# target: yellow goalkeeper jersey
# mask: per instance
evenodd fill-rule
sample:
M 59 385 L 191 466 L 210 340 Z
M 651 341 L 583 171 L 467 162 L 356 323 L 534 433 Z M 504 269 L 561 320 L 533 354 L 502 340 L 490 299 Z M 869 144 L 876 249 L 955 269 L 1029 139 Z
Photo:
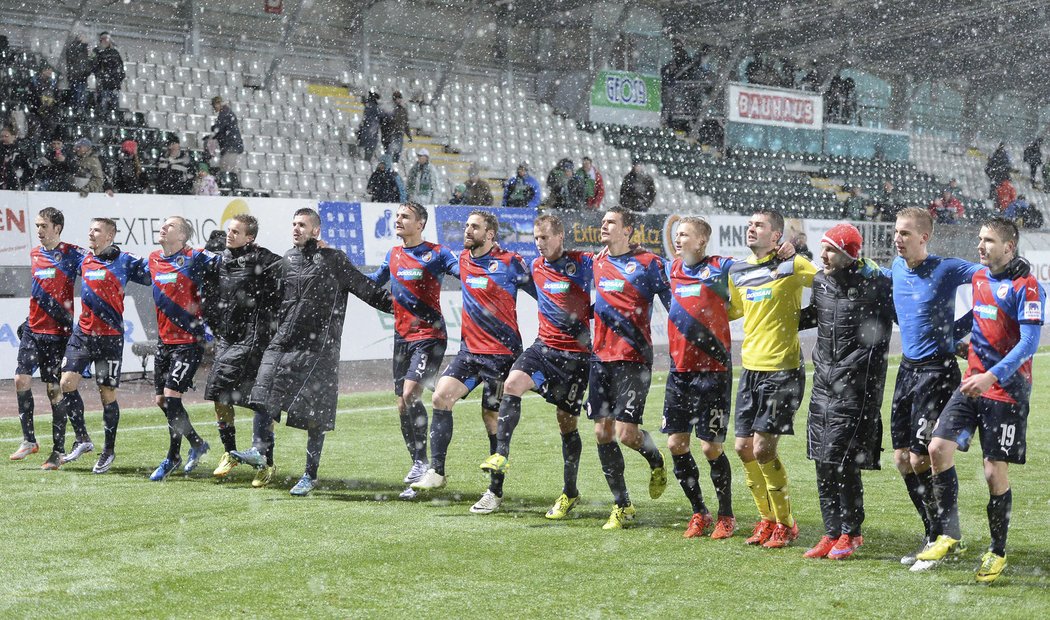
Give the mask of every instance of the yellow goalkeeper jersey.
M 801 365 L 801 351 L 798 333 L 803 288 L 811 287 L 817 267 L 799 254 L 792 259 L 777 263 L 773 255 L 760 259 L 753 255 L 745 261 L 736 261 L 729 270 L 731 304 L 742 309 L 744 318 L 744 339 L 742 345 L 742 362 L 745 369 L 759 371 L 774 371 L 796 369 Z

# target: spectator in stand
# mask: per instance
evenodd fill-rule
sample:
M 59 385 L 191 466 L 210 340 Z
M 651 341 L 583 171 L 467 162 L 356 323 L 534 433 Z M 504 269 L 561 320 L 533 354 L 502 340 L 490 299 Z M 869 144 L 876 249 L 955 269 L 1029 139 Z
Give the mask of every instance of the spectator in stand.
M 985 173 L 989 180 L 990 184 L 990 197 L 995 198 L 997 190 L 1004 181 L 1009 179 L 1012 163 L 1008 153 L 1004 142 L 1000 142 L 994 152 L 990 155 L 985 167 Z
M 996 206 L 1001 213 L 1018 197 L 1016 189 L 1012 182 L 1009 173 L 1006 177 L 997 187 L 995 194 L 995 200 Z
M 216 179 L 210 172 L 210 166 L 206 163 L 202 162 L 198 164 L 198 171 L 193 183 L 193 194 L 199 196 L 218 196 L 220 193 Z
M 53 68 L 45 64 L 31 80 L 28 89 L 28 105 L 32 126 L 31 134 L 42 140 L 49 140 L 55 137 L 55 131 L 58 125 L 58 108 L 59 96 L 58 81 Z
M 387 154 L 379 161 L 369 179 L 366 190 L 374 202 L 389 203 L 403 203 L 407 199 L 403 185 L 392 163 L 392 156 Z
M 493 196 L 490 188 L 488 184 L 484 179 L 480 178 L 480 169 L 477 163 L 473 161 L 468 170 L 468 179 L 465 185 L 465 196 L 466 204 L 474 206 L 482 206 L 487 207 L 492 206 L 493 200 Z
M 650 209 L 656 197 L 656 190 L 653 178 L 645 172 L 642 162 L 638 160 L 634 160 L 631 171 L 624 177 L 620 191 L 620 206 L 636 212 L 644 212 Z
M 36 173 L 35 171 L 36 188 L 40 191 L 66 192 L 73 190 L 72 173 L 67 161 L 72 156 L 66 153 L 63 143 L 59 140 L 52 140 L 50 150 L 47 155 L 41 156 L 35 163 Z
M 581 210 L 585 202 L 583 179 L 575 175 L 573 170 L 574 166 L 572 161 L 564 157 L 548 175 L 547 180 L 548 198 L 547 205 L 551 208 Z
M 28 160 L 17 141 L 13 130 L 5 126 L 0 131 L 0 189 L 7 190 L 20 190 L 25 188 L 32 179 L 32 169 Z
M 792 230 L 793 234 L 790 241 L 795 248 L 795 253 L 806 258 L 812 262 L 813 260 L 813 253 L 808 247 L 808 238 L 805 232 Z
M 121 55 L 113 45 L 109 32 L 101 32 L 99 40 L 99 45 L 94 49 L 92 71 L 96 77 L 98 104 L 100 115 L 104 119 L 109 117 L 111 112 L 117 109 L 119 102 L 119 94 L 125 75 L 124 65 Z
M 76 115 L 80 116 L 84 114 L 87 104 L 87 81 L 93 70 L 93 65 L 90 53 L 90 49 L 86 35 L 79 34 L 71 37 L 65 48 L 66 76 L 70 91 L 70 102 Z
M 948 188 L 944 188 L 940 197 L 934 199 L 929 206 L 929 210 L 936 223 L 951 224 L 955 223 L 962 218 L 964 212 L 964 208 L 962 204 L 952 193 Z
M 961 194 L 961 190 L 959 187 L 957 178 L 952 177 L 949 181 L 947 185 L 943 189 L 943 191 L 949 191 L 952 195 L 957 197 Z
M 843 218 L 848 221 L 863 221 L 869 219 L 869 215 L 867 211 L 868 202 L 861 196 L 861 189 L 859 185 L 852 185 L 845 188 L 849 195 L 843 205 Z
M 85 197 L 90 193 L 102 192 L 105 188 L 105 180 L 99 158 L 94 152 L 92 142 L 87 138 L 79 138 L 74 144 L 73 150 L 75 155 L 71 163 L 60 149 L 56 151 L 55 159 L 58 164 L 67 166 L 73 178 L 73 188 L 79 192 L 81 197 Z
M 121 144 L 121 148 L 114 166 L 112 175 L 114 191 L 118 193 L 142 193 L 146 185 L 138 152 L 138 143 L 133 140 L 126 140 Z
M 357 130 L 357 137 L 358 145 L 362 152 L 361 157 L 370 163 L 374 156 L 379 142 L 379 135 L 382 116 L 379 104 L 379 94 L 374 90 L 370 90 L 364 100 L 364 107 L 362 120 Z
M 576 173 L 581 179 L 583 183 L 584 196 L 586 201 L 586 209 L 590 211 L 596 211 L 600 209 L 604 196 L 605 191 L 603 178 L 599 170 L 593 164 L 591 157 L 583 157 L 581 167 Z
M 508 207 L 531 208 L 535 209 L 539 206 L 541 198 L 541 191 L 538 181 L 528 173 L 528 162 L 522 161 L 518 166 L 515 176 L 510 177 L 504 184 L 504 190 L 502 206 Z
M 1036 175 L 1037 171 L 1041 171 L 1043 160 L 1041 151 L 1042 137 L 1037 138 L 1024 149 L 1023 156 L 1023 161 L 1029 165 L 1031 182 L 1034 187 L 1037 183 Z
M 876 221 L 885 221 L 883 222 L 895 221 L 897 213 L 903 206 L 899 193 L 891 180 L 885 180 L 882 189 L 875 197 L 873 219 Z
M 211 136 L 218 144 L 220 156 L 219 171 L 233 176 L 231 182 L 234 187 L 239 186 L 239 179 L 235 176 L 239 174 L 241 157 L 244 151 L 244 144 L 237 118 L 228 104 L 224 102 L 221 96 L 214 96 L 211 101 L 213 109 L 217 114 L 217 118 L 211 128 Z
M 672 119 L 671 114 L 676 108 L 676 99 L 679 89 L 677 82 L 689 78 L 688 74 L 691 70 L 693 61 L 683 42 L 677 38 L 672 38 L 672 57 L 670 61 L 662 66 L 660 71 L 662 99 L 662 113 L 664 126 L 670 126 Z
M 409 170 L 407 186 L 408 200 L 423 205 L 435 203 L 438 195 L 439 177 L 436 167 L 430 163 L 429 151 L 424 148 L 417 151 L 417 161 Z
M 157 164 L 158 173 L 157 180 L 157 188 L 159 193 L 165 194 L 186 195 L 191 193 L 194 179 L 189 152 L 183 151 L 178 137 L 171 133 L 167 142 L 167 154 L 159 158 Z
M 461 183 L 456 185 L 453 189 L 452 195 L 447 202 L 448 205 L 467 205 L 466 194 L 466 185 Z
M 1038 208 L 1027 201 L 1025 195 L 1021 194 L 1007 207 L 1002 216 L 1013 221 L 1020 227 L 1027 228 L 1041 228 L 1043 224 L 1043 217 L 1042 213 Z
M 392 96 L 394 107 L 391 113 L 382 117 L 381 124 L 382 143 L 385 151 L 392 159 L 394 163 L 399 163 L 405 137 L 410 142 L 412 141 L 407 110 L 403 103 L 402 92 L 395 90 Z

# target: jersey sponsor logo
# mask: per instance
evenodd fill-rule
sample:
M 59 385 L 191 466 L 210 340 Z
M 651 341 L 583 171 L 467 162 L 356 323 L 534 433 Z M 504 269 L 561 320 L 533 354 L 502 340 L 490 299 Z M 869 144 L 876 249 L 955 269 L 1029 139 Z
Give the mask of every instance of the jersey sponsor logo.
M 49 268 L 39 269 L 34 272 L 34 276 L 38 279 L 51 279 L 55 278 L 56 274 L 56 268 Z
M 484 276 L 475 276 L 466 278 L 466 283 L 470 288 L 477 289 L 486 289 L 488 285 L 489 279 Z
M 1004 300 L 1006 296 L 1010 289 L 1010 285 L 1004 282 L 1000 284 L 999 288 L 997 289 L 996 296 Z
M 487 269 L 489 272 L 494 273 L 498 271 L 499 267 L 499 262 L 494 260 L 488 264 Z
M 543 284 L 543 289 L 551 293 L 566 293 L 570 287 L 570 283 L 568 282 L 549 281 Z
M 160 273 L 155 276 L 155 282 L 158 284 L 172 284 L 178 281 L 178 273 Z
M 745 299 L 750 302 L 761 302 L 766 301 L 772 298 L 772 288 L 758 288 L 756 289 L 748 289 L 745 294 Z
M 625 266 L 624 271 L 628 274 L 633 274 L 637 270 L 638 264 L 633 261 L 629 261 Z
M 565 274 L 569 276 L 574 276 L 577 272 L 577 265 L 573 262 L 568 262 L 565 267 Z
M 95 270 L 90 270 L 84 273 L 84 278 L 88 280 L 97 281 L 106 279 L 106 270 L 102 269 L 97 269 Z
M 974 311 L 977 316 L 983 319 L 994 320 L 997 318 L 998 310 L 997 306 L 990 304 L 979 304 L 974 306 Z
M 691 284 L 689 285 L 681 285 L 676 288 L 675 295 L 679 297 L 697 297 L 701 295 L 702 286 L 699 284 Z
M 1024 320 L 1030 320 L 1037 321 L 1042 319 L 1042 303 L 1039 301 L 1026 301 L 1024 305 L 1024 310 L 1023 314 Z
M 604 279 L 599 282 L 599 286 L 603 291 L 610 292 L 623 292 L 624 289 L 625 281 L 621 279 Z
M 402 280 L 419 280 L 423 278 L 423 270 L 416 268 L 403 268 L 398 270 L 397 277 Z

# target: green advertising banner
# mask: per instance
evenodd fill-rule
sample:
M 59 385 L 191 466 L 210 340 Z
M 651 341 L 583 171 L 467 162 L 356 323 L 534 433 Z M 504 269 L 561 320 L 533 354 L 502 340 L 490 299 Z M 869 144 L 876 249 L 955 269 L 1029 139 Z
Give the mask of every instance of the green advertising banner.
M 590 121 L 655 127 L 659 127 L 662 106 L 661 97 L 661 83 L 659 77 L 620 71 L 600 71 L 592 87 L 590 113 Z

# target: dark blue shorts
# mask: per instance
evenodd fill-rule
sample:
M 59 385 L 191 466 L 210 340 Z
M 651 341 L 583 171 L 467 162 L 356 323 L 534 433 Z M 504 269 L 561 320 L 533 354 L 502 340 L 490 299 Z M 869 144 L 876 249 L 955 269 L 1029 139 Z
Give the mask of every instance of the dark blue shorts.
M 587 417 L 592 420 L 612 418 L 617 421 L 641 425 L 651 381 L 651 368 L 644 363 L 623 361 L 611 362 L 592 361 L 590 366 L 587 408 Z
M 396 396 L 402 396 L 405 380 L 422 383 L 427 387 L 433 389 L 434 379 L 437 375 L 445 353 L 447 341 L 438 339 L 427 339 L 414 341 L 396 340 L 394 345 L 393 364 L 394 391 Z
M 119 387 L 124 341 L 123 336 L 89 336 L 82 333 L 79 328 L 75 328 L 69 339 L 62 364 L 62 371 L 82 373 L 93 363 L 96 383 L 100 386 L 115 388 Z
M 958 444 L 961 451 L 968 451 L 975 432 L 979 431 L 984 459 L 1024 465 L 1026 459 L 1026 437 L 1029 403 L 1009 403 L 981 397 L 971 398 L 956 390 L 940 415 L 933 431 L 933 436 L 952 441 Z
M 59 335 L 43 334 L 37 334 L 25 329 L 20 340 L 17 356 L 16 375 L 31 375 L 39 368 L 41 380 L 45 383 L 57 385 L 60 381 L 60 374 L 63 356 L 67 347 L 68 337 Z
M 757 432 L 779 435 L 793 435 L 793 421 L 802 399 L 805 388 L 806 377 L 804 367 L 798 369 L 775 371 L 757 371 L 745 369 L 742 371 L 737 393 L 735 428 L 735 437 L 751 437 Z
M 890 428 L 892 445 L 895 450 L 908 449 L 915 454 L 928 455 L 928 445 L 939 416 L 961 381 L 961 374 L 955 358 L 944 358 L 924 362 L 914 362 L 907 359 L 902 360 L 897 375 L 891 411 Z
M 484 384 L 482 403 L 484 409 L 498 412 L 503 392 L 503 384 L 515 360 L 513 355 L 475 354 L 461 349 L 457 355 L 441 375 L 455 378 L 466 386 L 469 394 L 480 384 Z
M 519 370 L 530 376 L 535 385 L 534 390 L 549 403 L 577 417 L 580 413 L 590 372 L 590 353 L 564 351 L 551 348 L 537 340 L 530 348 L 524 351 L 514 364 L 512 370 Z
M 193 378 L 201 362 L 204 348 L 199 344 L 178 344 L 172 345 L 159 343 L 154 365 L 154 382 L 157 395 L 161 395 L 165 389 L 171 389 L 183 394 L 193 387 Z
M 696 436 L 702 440 L 714 443 L 724 443 L 727 435 L 730 412 L 732 387 L 731 372 L 671 372 L 668 376 L 661 429 L 664 434 L 689 433 L 695 428 Z

